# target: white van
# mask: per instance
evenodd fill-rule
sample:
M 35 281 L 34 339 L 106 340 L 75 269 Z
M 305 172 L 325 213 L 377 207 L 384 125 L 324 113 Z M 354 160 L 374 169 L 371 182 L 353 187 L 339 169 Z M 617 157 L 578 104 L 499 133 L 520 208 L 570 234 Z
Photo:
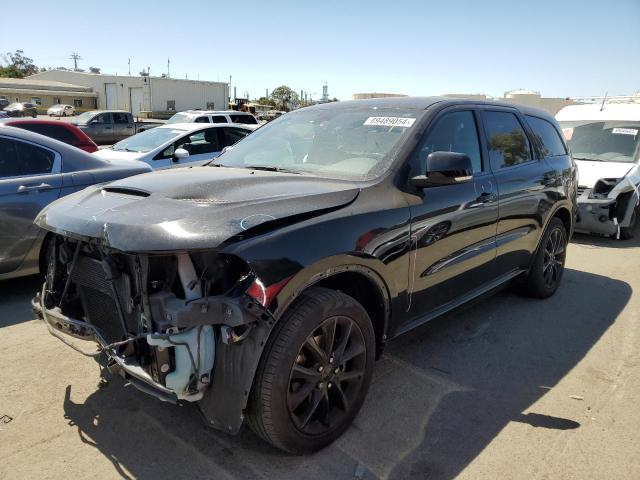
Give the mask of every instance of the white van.
M 640 211 L 638 207 L 640 200 L 640 103 L 605 103 L 566 106 L 555 117 L 561 126 L 579 173 L 578 192 L 578 215 L 575 230 L 579 232 L 611 236 L 622 239 L 632 239 Z
M 170 124 L 175 123 L 233 123 L 255 125 L 259 123 L 254 115 L 248 112 L 234 111 L 235 110 L 220 111 L 188 110 L 187 111 L 179 112 L 173 115 L 166 123 Z

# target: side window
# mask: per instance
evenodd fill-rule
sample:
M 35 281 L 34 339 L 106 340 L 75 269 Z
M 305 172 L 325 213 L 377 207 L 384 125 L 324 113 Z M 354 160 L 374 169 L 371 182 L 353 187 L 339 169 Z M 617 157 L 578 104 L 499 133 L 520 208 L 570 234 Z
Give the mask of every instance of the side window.
M 473 111 L 458 111 L 447 113 L 437 120 L 435 125 L 429 129 L 418 150 L 418 168 L 421 175 L 426 171 L 426 159 L 429 154 L 438 151 L 456 152 L 466 154 L 471 160 L 474 174 L 482 171 L 481 155 L 477 129 Z
M 107 124 L 111 123 L 111 119 L 110 114 L 106 113 L 107 114 L 101 114 L 96 117 L 94 121 L 97 123 L 102 124 Z
M 21 175 L 34 175 L 50 173 L 52 172 L 55 156 L 53 152 L 31 144 L 15 141 L 18 161 Z
M 227 121 L 226 117 L 218 115 L 214 116 L 212 116 L 211 119 L 212 123 L 227 123 Z
M 257 124 L 257 121 L 253 115 L 249 114 L 231 114 L 230 117 L 232 123 L 251 124 Z
M 217 128 L 210 128 L 192 134 L 179 140 L 175 143 L 175 148 L 182 148 L 187 150 L 190 155 L 196 155 L 216 152 L 220 151 Z
M 237 128 L 223 128 L 224 134 L 224 141 L 222 147 L 230 146 L 236 143 L 240 140 L 247 136 L 251 132 Z
M 116 124 L 127 124 L 129 123 L 129 119 L 127 114 L 125 113 L 116 112 L 112 114 L 113 116 L 113 122 Z
M 195 123 L 209 123 L 209 120 L 207 116 L 200 116 L 195 119 Z
M 503 168 L 516 165 L 530 161 L 532 159 L 531 150 L 528 139 L 523 128 L 515 114 L 508 112 L 488 111 L 484 113 L 485 127 L 487 138 L 487 142 L 492 165 L 495 168 Z
M 12 140 L 5 138 L 0 138 L 0 178 L 7 177 L 11 177 L 20 175 L 19 164 L 17 158 L 15 142 Z
M 565 155 L 567 154 L 564 143 L 555 127 L 549 122 L 540 118 L 532 116 L 526 116 L 527 121 L 533 131 L 535 137 L 534 140 L 544 157 L 549 157 Z

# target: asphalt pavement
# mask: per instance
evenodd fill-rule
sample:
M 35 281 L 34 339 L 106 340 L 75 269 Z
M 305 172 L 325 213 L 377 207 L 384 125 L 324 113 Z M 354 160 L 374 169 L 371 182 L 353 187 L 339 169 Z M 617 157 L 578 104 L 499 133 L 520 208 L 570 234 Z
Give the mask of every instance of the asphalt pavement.
M 29 301 L 41 280 L 29 278 L 0 283 L 0 478 L 66 479 L 71 478 L 358 479 L 388 478 L 393 479 L 640 479 L 640 314 L 640 239 L 622 242 L 578 235 L 570 245 L 563 285 L 554 297 L 544 301 L 530 299 L 510 290 L 432 322 L 392 342 L 376 365 L 374 380 L 363 409 L 352 427 L 334 444 L 313 456 L 295 457 L 269 447 L 245 427 L 237 437 L 206 428 L 196 408 L 167 405 L 113 379 L 105 388 L 98 388 L 98 365 L 58 342 L 31 313 Z

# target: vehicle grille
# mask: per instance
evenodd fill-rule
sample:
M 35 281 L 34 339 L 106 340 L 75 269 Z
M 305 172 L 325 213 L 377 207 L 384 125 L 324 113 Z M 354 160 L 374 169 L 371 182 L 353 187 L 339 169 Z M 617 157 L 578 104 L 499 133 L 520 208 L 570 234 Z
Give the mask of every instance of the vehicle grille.
M 76 286 L 81 300 L 87 322 L 95 326 L 109 343 L 122 340 L 125 336 L 119 316 L 116 301 L 113 297 L 112 288 L 100 261 L 80 254 L 72 271 L 72 280 Z M 125 299 L 129 297 L 130 293 L 124 290 L 123 286 L 128 287 L 128 282 L 123 279 L 119 279 L 117 286 L 120 299 Z M 132 318 L 125 318 L 126 324 L 134 323 Z

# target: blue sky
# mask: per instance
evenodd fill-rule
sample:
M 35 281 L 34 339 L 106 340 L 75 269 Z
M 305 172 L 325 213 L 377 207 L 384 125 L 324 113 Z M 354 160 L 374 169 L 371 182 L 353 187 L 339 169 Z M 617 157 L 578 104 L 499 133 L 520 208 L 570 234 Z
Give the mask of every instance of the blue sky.
M 31 0 L 27 9 L 18 1 L 3 2 L 2 16 L 5 20 L 0 30 L 0 52 L 21 49 L 40 66 L 73 66 L 68 54 L 76 50 L 83 57 L 79 67 L 99 66 L 106 73 L 127 73 L 127 58 L 131 58 L 132 74 L 150 65 L 152 76 L 166 71 L 167 57 L 171 59 L 171 76 L 228 81 L 230 73 L 241 97 L 246 90 L 255 98 L 281 84 L 320 95 L 324 81 L 328 83 L 330 96 L 348 100 L 354 92 L 379 91 L 422 95 L 483 92 L 495 96 L 516 88 L 538 89 L 545 96 L 575 96 L 629 94 L 640 89 L 640 0 L 622 0 L 613 2 L 540 0 L 536 2 L 443 0 L 439 1 L 277 1 L 112 1 Z

